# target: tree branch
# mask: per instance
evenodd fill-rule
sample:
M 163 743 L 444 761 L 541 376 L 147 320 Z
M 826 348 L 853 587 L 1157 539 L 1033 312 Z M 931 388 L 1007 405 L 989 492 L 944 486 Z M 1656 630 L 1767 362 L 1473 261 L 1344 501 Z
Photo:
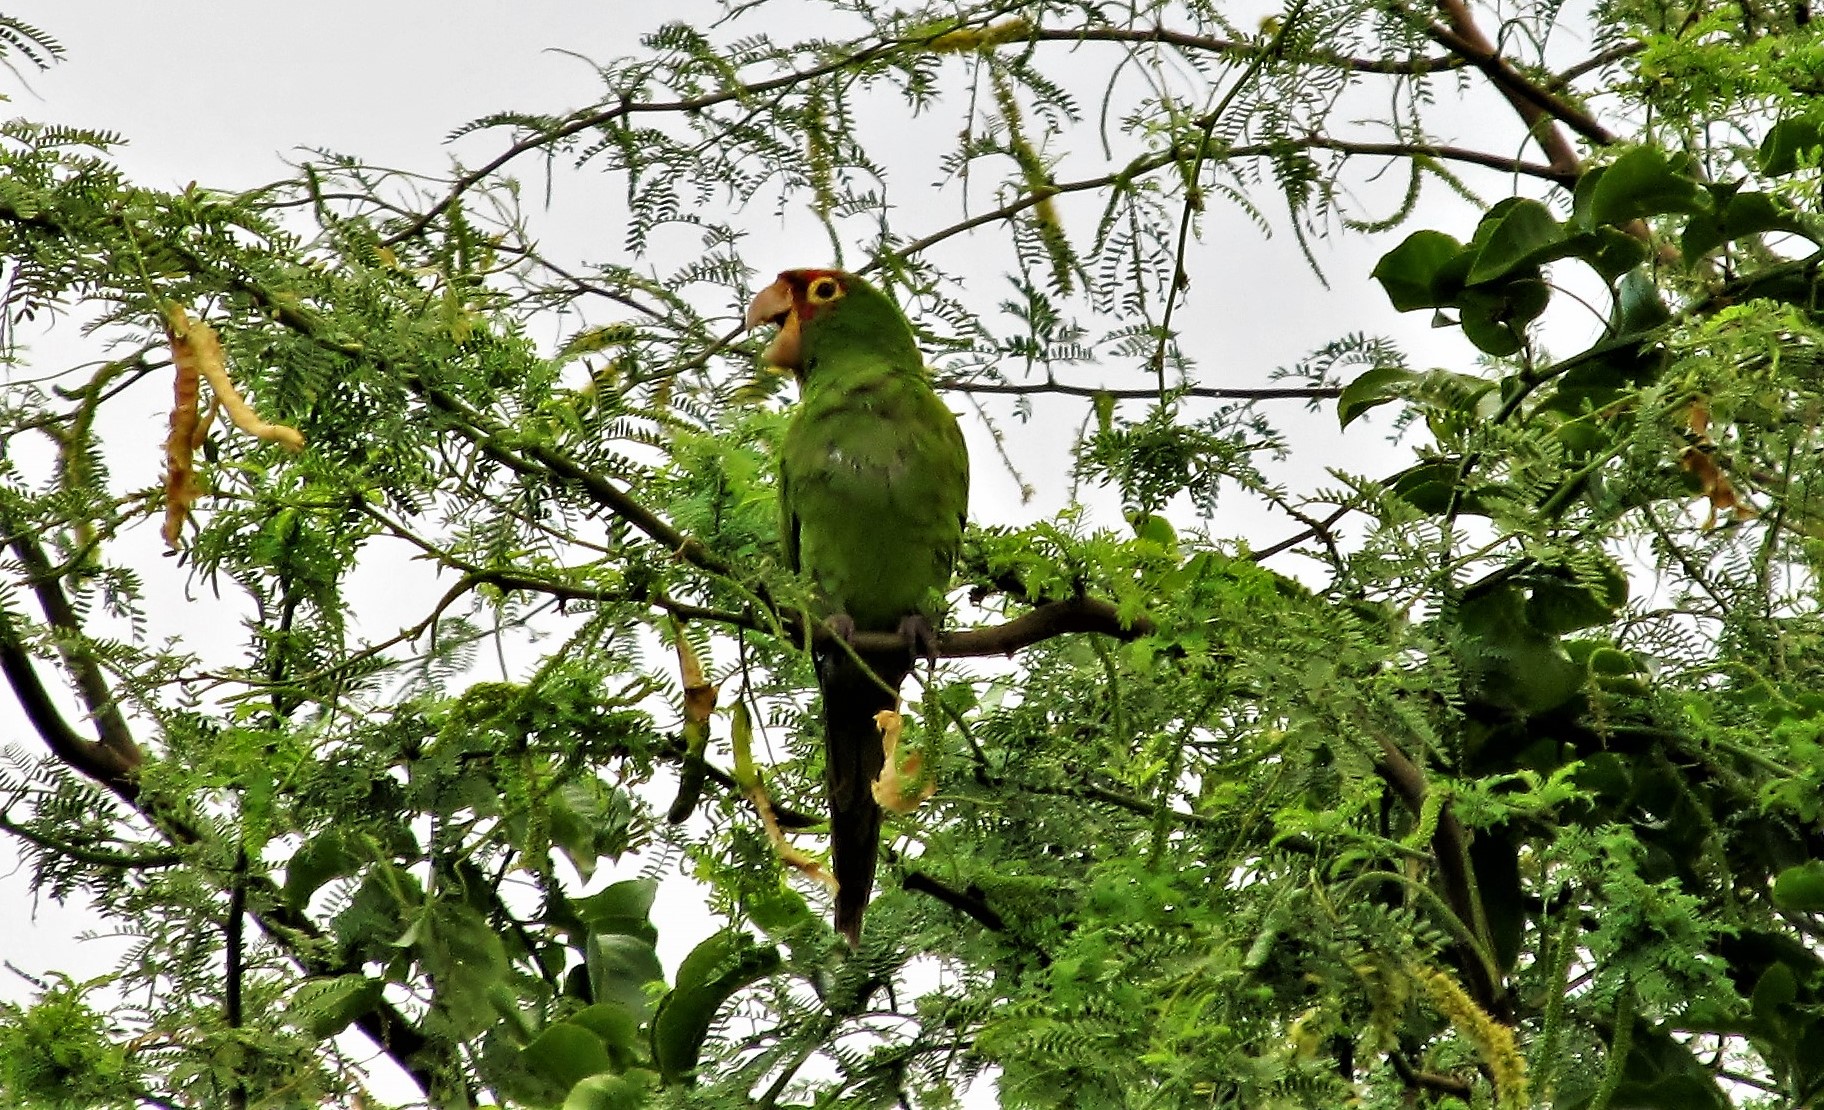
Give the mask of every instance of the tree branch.
M 122 870 L 161 869 L 180 865 L 185 862 L 185 857 L 176 852 L 156 852 L 137 855 L 103 850 L 71 843 L 46 836 L 12 821 L 4 810 L 0 810 L 0 830 L 19 837 L 48 852 L 62 855 L 89 866 L 117 868 Z
M 1308 136 L 1303 143 L 1312 148 L 1361 155 L 1433 159 L 1466 163 L 1504 172 L 1539 178 L 1567 187 L 1573 185 L 1580 171 L 1576 169 L 1567 170 L 1558 166 L 1525 161 L 1520 158 L 1451 145 L 1401 142 L 1379 143 L 1335 139 L 1323 136 Z
M 1468 859 L 1469 836 L 1448 804 L 1440 807 L 1431 844 L 1445 901 L 1470 934 L 1478 938 L 1477 950 L 1463 953 L 1460 963 L 1481 1007 L 1499 1020 L 1508 1016 L 1497 974 L 1486 954 L 1488 940 Z M 1428 788 L 1423 770 L 1387 737 L 1374 734 L 1383 756 L 1375 762 L 1377 771 L 1416 818 L 1423 812 Z
M 980 896 L 979 890 L 973 886 L 969 891 L 959 891 L 922 872 L 909 871 L 902 881 L 902 888 L 908 891 L 924 893 L 972 918 L 991 931 L 1001 932 L 1006 930 L 1005 920 Z
M 1322 520 L 1311 521 L 1305 530 L 1265 548 L 1250 552 L 1248 556 L 1249 561 L 1258 563 L 1312 538 L 1321 537 L 1326 539 L 1326 543 L 1334 547 L 1334 541 L 1328 537 L 1328 530 L 1356 507 L 1344 504 Z
M 712 93 L 673 101 L 636 101 L 624 95 L 615 105 L 575 113 L 556 127 L 515 141 L 497 156 L 455 180 L 444 196 L 382 243 L 390 247 L 419 234 L 466 193 L 522 155 L 639 114 L 696 113 L 720 105 L 784 89 L 851 68 L 938 37 L 941 33 L 923 38 L 881 41 L 826 63 L 752 83 L 734 85 Z M 1182 48 L 1253 56 L 1266 52 L 1267 45 L 1193 35 L 1157 28 L 1147 31 L 1125 31 L 1114 28 L 1075 29 L 1036 29 L 1030 37 L 1042 41 L 1091 41 L 1161 42 Z M 1357 58 L 1321 51 L 1311 54 L 1308 60 L 1365 73 L 1421 74 L 1483 64 L 1471 54 L 1454 49 L 1449 57 L 1386 60 Z
M 1647 46 L 1644 42 L 1634 41 L 1621 44 L 1603 51 L 1554 75 L 1545 87 L 1555 92 L 1564 89 L 1586 74 L 1644 51 Z
M 1417 1071 L 1402 1053 L 1396 1051 L 1387 1054 L 1395 1072 L 1407 1087 L 1468 1099 L 1474 1089 L 1470 1083 L 1454 1076 Z
M 696 113 L 715 106 L 786 88 L 853 67 L 891 53 L 907 45 L 937 37 L 933 35 L 920 40 L 893 40 L 876 43 L 830 62 L 756 82 L 731 86 L 714 93 L 673 101 L 636 101 L 624 94 L 615 106 L 576 113 L 558 127 L 525 137 L 483 165 L 457 179 L 444 196 L 402 230 L 383 240 L 384 245 L 393 246 L 418 234 L 471 189 L 521 155 L 557 143 L 585 131 L 601 127 L 637 114 Z
M 989 383 L 971 384 L 958 379 L 949 379 L 939 384 L 941 388 L 967 394 L 1010 395 L 1035 395 L 1046 394 L 1093 398 L 1106 396 L 1116 399 L 1159 399 L 1162 393 L 1156 388 L 1108 388 L 1073 385 L 1050 380 L 1040 383 Z M 1263 387 L 1247 388 L 1191 387 L 1167 390 L 1175 396 L 1222 400 L 1314 400 L 1333 399 L 1340 396 L 1343 387 Z
M 14 533 L 5 541 L 19 559 L 53 633 L 59 651 L 100 738 L 92 741 L 78 733 L 64 718 L 41 679 L 13 616 L 0 606 L 0 667 L 32 726 L 57 758 L 105 787 L 126 803 L 137 807 L 140 796 L 137 774 L 143 756 L 112 696 L 98 663 L 81 645 L 82 629 L 36 540 L 13 530 L 12 522 L 5 521 L 7 531 Z
M 1272 52 L 1272 47 L 1265 43 L 1197 35 L 1155 27 L 1148 29 L 1130 29 L 1111 27 L 1072 29 L 1037 28 L 1030 35 L 1009 40 L 1014 44 L 1026 41 L 1160 43 L 1184 49 L 1252 57 Z M 1398 75 L 1417 75 L 1463 68 L 1469 61 L 1457 56 L 1380 59 L 1355 57 L 1319 50 L 1289 60 L 1297 62 L 1312 62 L 1362 73 Z
M 1247 157 L 1276 157 L 1291 149 L 1327 149 L 1339 152 L 1434 158 L 1467 163 L 1537 177 L 1559 183 L 1575 179 L 1579 171 L 1577 163 L 1564 167 L 1526 162 L 1517 158 L 1448 145 L 1395 143 L 1389 144 L 1362 143 L 1308 135 L 1302 139 L 1214 148 L 1208 157 L 1217 160 Z M 1009 219 L 1053 196 L 1100 189 L 1144 177 L 1165 167 L 1185 162 L 1197 153 L 1193 145 L 1176 145 L 1165 150 L 1136 158 L 1117 171 L 1037 189 L 989 211 L 972 216 L 898 248 L 886 247 L 882 253 L 904 258 L 919 253 L 969 230 Z M 859 270 L 864 274 L 885 265 L 879 257 Z
M 1124 620 L 1113 603 L 1082 596 L 1050 602 L 1001 625 L 949 633 L 938 637 L 938 656 L 956 658 L 1006 655 L 1056 636 L 1073 633 L 1094 633 L 1108 635 L 1125 642 L 1152 634 L 1157 627 L 1143 615 Z M 852 640 L 857 651 L 889 651 L 905 646 L 905 640 L 897 634 L 858 632 Z
M 1479 69 L 1508 101 L 1526 125 L 1531 135 L 1557 171 L 1574 175 L 1580 171 L 1582 160 L 1556 124 L 1562 123 L 1597 145 L 1612 145 L 1617 138 L 1593 118 L 1517 72 L 1477 24 L 1465 0 L 1437 0 L 1449 26 L 1425 21 L 1426 34 Z
M 234 866 L 229 877 L 229 895 L 224 924 L 224 1022 L 229 1029 L 238 1030 L 243 1027 L 243 1001 L 247 878 L 249 861 L 244 846 L 236 851 Z M 248 1106 L 249 1092 L 244 1076 L 237 1073 L 232 1076 L 229 1092 L 230 1105 L 238 1110 Z
M 1137 815 L 1155 819 L 1161 818 L 1197 827 L 1217 829 L 1224 827 L 1224 822 L 1206 815 L 1184 811 L 1084 782 L 1074 782 L 1061 786 L 1051 786 L 1013 781 L 1011 785 L 1027 793 L 1100 802 Z

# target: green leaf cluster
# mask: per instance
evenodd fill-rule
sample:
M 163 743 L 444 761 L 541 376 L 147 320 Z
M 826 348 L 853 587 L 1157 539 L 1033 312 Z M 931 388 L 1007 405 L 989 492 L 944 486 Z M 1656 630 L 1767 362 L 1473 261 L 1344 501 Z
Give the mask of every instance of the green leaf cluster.
M 54 974 L 0 1013 L 0 1095 L 18 1105 L 382 1105 L 374 1052 L 429 1104 L 568 1107 L 1003 1106 L 1812 1106 L 1824 1091 L 1824 630 L 1817 587 L 1824 548 L 1824 313 L 1816 27 L 1787 10 L 1683 10 L 1645 0 L 1494 12 L 1298 2 L 1271 19 L 1199 2 L 1140 6 L 986 4 L 732 8 L 716 26 L 668 25 L 599 66 L 598 100 L 560 115 L 498 113 L 457 132 L 503 148 L 493 169 L 425 180 L 322 151 L 290 179 L 245 192 L 144 188 L 113 164 L 117 135 L 13 121 L 1 127 L 0 703 L 18 739 L 0 763 L 0 827 L 34 896 L 81 904 L 129 945 L 105 978 Z M 979 489 L 1037 487 L 1065 505 L 1025 524 L 978 499 L 955 586 L 945 657 L 906 684 L 901 731 L 938 790 L 887 827 L 878 893 L 858 952 L 831 934 L 816 873 L 823 770 L 806 615 L 815 598 L 778 551 L 774 452 L 792 392 L 733 321 L 768 274 L 833 257 L 888 287 L 915 321 L 945 396 L 970 415 Z M 1238 223 L 1289 236 L 1315 269 L 1320 237 L 1394 232 L 1371 275 L 1395 312 L 1427 311 L 1446 343 L 1423 355 L 1362 331 L 1327 337 L 1286 370 L 1217 363 L 1211 330 L 1278 332 L 1280 319 L 1238 319 L 1213 278 Z M 305 437 L 297 454 L 215 423 L 195 443 L 196 502 L 161 559 L 172 305 L 221 334 L 228 374 L 259 415 Z M 513 175 L 529 156 L 570 163 L 598 200 L 606 246 L 557 243 Z M 1470 84 L 1516 110 L 1466 148 L 1434 131 L 1433 109 Z M 758 257 L 752 244 L 782 217 L 819 238 L 800 258 Z M 55 40 L 0 18 L 0 51 L 45 62 Z M 1591 26 L 1599 52 L 1569 68 L 1539 47 Z M 907 135 L 931 120 L 948 145 L 906 177 Z M 1475 214 L 1441 231 L 1425 190 L 1443 186 Z M 1362 200 L 1391 161 L 1404 184 L 1390 213 Z M 35 329 L 52 320 L 84 353 L 59 364 Z M 1038 424 L 1077 431 L 1036 463 Z

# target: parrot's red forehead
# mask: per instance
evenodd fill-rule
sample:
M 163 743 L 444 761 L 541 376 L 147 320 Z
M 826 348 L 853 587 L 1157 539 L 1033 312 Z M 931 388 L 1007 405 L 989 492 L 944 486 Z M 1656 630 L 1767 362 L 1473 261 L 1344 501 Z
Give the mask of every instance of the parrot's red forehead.
M 840 280 L 844 275 L 842 271 L 831 269 L 802 268 L 784 271 L 778 275 L 779 280 L 785 281 L 797 288 L 805 288 L 818 278 L 826 277 Z
M 784 271 L 779 274 L 778 280 L 792 288 L 794 308 L 798 313 L 809 313 L 824 306 L 846 291 L 846 274 L 840 270 L 807 268 Z

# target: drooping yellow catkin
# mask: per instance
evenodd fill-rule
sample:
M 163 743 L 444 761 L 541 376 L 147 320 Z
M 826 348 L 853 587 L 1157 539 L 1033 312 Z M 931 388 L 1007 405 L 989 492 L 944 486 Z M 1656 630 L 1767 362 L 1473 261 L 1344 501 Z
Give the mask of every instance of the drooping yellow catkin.
M 978 28 L 961 28 L 937 36 L 926 44 L 925 49 L 937 53 L 962 53 L 988 50 L 1000 45 L 1029 38 L 1032 30 L 1030 22 L 1022 18 L 1015 18 Z
M 884 755 L 882 772 L 872 785 L 873 796 L 884 809 L 902 815 L 911 813 L 936 792 L 936 778 L 923 775 L 923 755 L 915 750 L 901 759 L 898 751 L 903 729 L 903 718 L 897 711 L 883 710 L 875 715 L 875 722 L 881 733 Z
M 1020 107 L 1005 74 L 996 68 L 991 74 L 991 85 L 997 104 L 1008 127 L 1010 149 L 1020 168 L 1027 187 L 1038 198 L 1031 209 L 1034 224 L 1051 262 L 1054 281 L 1059 289 L 1068 292 L 1072 284 L 1072 253 L 1054 202 L 1055 187 L 1049 179 L 1043 160 L 1026 136 Z
M 220 338 L 207 324 L 190 320 L 183 307 L 171 303 L 165 307 L 165 328 L 172 348 L 174 368 L 174 400 L 166 449 L 165 494 L 165 519 L 161 532 L 169 548 L 174 550 L 199 492 L 194 469 L 194 452 L 201 444 L 218 405 L 239 429 L 262 440 L 275 442 L 293 452 L 303 449 L 304 436 L 292 427 L 265 421 L 246 402 L 229 377 Z M 208 381 L 213 398 L 205 416 L 199 407 L 201 381 Z
M 213 394 L 234 425 L 242 431 L 262 440 L 277 443 L 291 451 L 301 450 L 305 442 L 302 434 L 290 426 L 268 422 L 249 406 L 228 375 L 225 358 L 218 336 L 210 326 L 200 322 L 192 323 L 181 307 L 173 305 L 167 308 L 167 332 L 172 344 L 174 360 L 182 370 L 194 371 L 209 383 Z
M 735 760 L 735 777 L 738 785 L 758 813 L 767 836 L 782 862 L 833 890 L 837 887 L 833 874 L 820 862 L 791 844 L 778 820 L 758 769 L 752 758 L 752 725 L 745 701 L 737 701 L 734 706 L 731 738 Z
M 1454 979 L 1442 971 L 1413 964 L 1409 973 L 1424 986 L 1434 1005 L 1456 1030 L 1473 1044 L 1492 1075 L 1496 1091 L 1496 1105 L 1503 1110 L 1523 1110 L 1528 1104 L 1528 1083 L 1524 1059 L 1516 1046 L 1511 1028 L 1496 1021 L 1477 1005 Z
M 200 430 L 199 408 L 200 376 L 192 359 L 178 358 L 174 360 L 174 395 L 165 454 L 164 497 L 165 514 L 161 533 L 169 549 L 175 550 L 198 494 L 194 470 L 195 443 Z

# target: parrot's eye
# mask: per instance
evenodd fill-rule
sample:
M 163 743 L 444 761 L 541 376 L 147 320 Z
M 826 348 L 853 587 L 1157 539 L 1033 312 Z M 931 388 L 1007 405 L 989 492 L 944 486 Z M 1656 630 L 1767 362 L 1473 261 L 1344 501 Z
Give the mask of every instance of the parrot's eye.
M 840 294 L 840 288 L 839 283 L 832 278 L 824 277 L 813 282 L 809 288 L 809 298 L 814 303 L 825 303 L 834 299 Z

